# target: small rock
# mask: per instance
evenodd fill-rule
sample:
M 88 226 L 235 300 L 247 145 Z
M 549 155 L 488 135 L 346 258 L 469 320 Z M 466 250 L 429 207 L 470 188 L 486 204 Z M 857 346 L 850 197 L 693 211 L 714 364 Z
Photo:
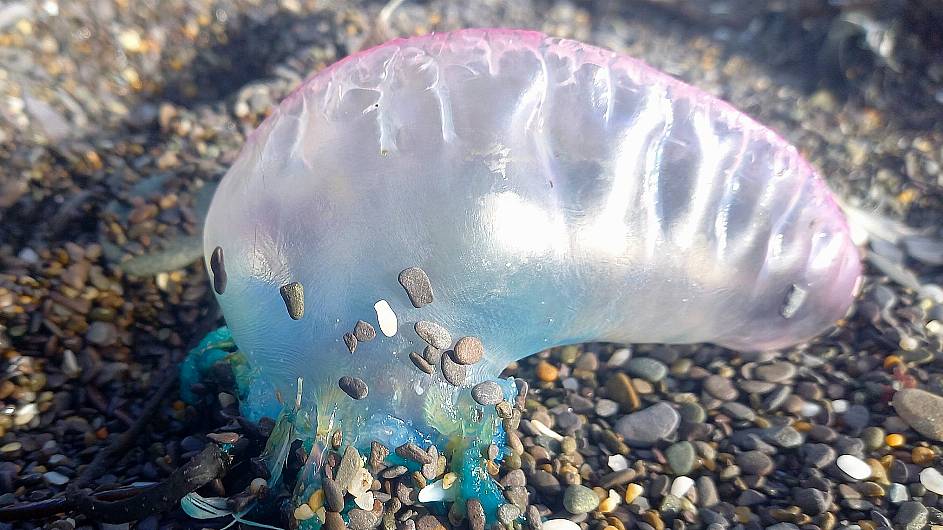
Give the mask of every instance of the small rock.
M 683 476 L 676 477 L 672 482 L 670 490 L 670 495 L 679 498 L 679 499 L 687 494 L 694 484 L 694 480 L 687 476 Z
M 470 530 L 484 530 L 485 526 L 485 516 L 483 508 L 480 501 L 477 499 L 473 498 L 466 501 L 466 509 L 469 522 L 469 526 Z
M 63 485 L 69 482 L 70 478 L 58 472 L 50 471 L 43 474 L 44 479 L 51 484 L 59 486 Z
M 430 321 L 420 320 L 415 323 L 414 329 L 418 336 L 428 344 L 438 349 L 444 350 L 451 346 L 452 340 L 451 335 L 445 328 L 438 324 Z
M 481 405 L 486 406 L 490 406 L 495 405 L 503 400 L 503 393 L 501 387 L 493 381 L 484 381 L 474 386 L 471 390 L 471 394 L 474 400 Z
M 459 364 L 454 361 L 450 352 L 445 352 L 441 357 L 440 368 L 444 379 L 450 384 L 456 387 L 460 387 L 464 385 L 466 380 L 468 367 L 465 365 Z
M 687 441 L 680 441 L 668 447 L 665 451 L 665 457 L 672 471 L 677 475 L 687 475 L 693 468 L 696 461 L 696 453 L 693 444 Z
M 417 445 L 411 442 L 399 446 L 395 449 L 395 453 L 403 458 L 414 461 L 421 464 L 427 464 L 432 462 L 431 456 Z
M 302 318 L 304 314 L 304 290 L 302 284 L 298 282 L 291 282 L 279 288 L 280 294 L 286 306 L 286 308 L 291 319 L 298 320 Z
M 777 383 L 783 382 L 792 379 L 795 375 L 797 370 L 795 366 L 791 363 L 783 361 L 778 361 L 767 364 L 754 367 L 754 374 L 760 379 L 768 382 Z
M 731 401 L 737 398 L 739 393 L 730 379 L 717 375 L 711 375 L 704 379 L 702 384 L 705 391 L 712 396 L 723 401 Z
M 339 379 L 338 384 L 339 388 L 352 398 L 356 400 L 364 399 L 368 394 L 368 388 L 365 382 L 359 378 L 347 376 L 344 376 Z
M 803 513 L 814 516 L 826 512 L 833 501 L 829 493 L 813 488 L 797 488 L 793 493 L 793 499 L 796 505 L 802 509 Z
M 431 375 L 434 371 L 434 366 L 427 361 L 424 357 L 417 352 L 414 351 L 409 354 L 409 358 L 412 363 L 419 369 L 423 372 Z
M 677 411 L 666 402 L 660 402 L 643 410 L 628 415 L 618 420 L 615 425 L 615 430 L 624 437 L 626 443 L 632 446 L 648 447 L 659 441 L 674 435 L 680 422 L 680 417 Z
M 762 452 L 757 450 L 742 452 L 736 456 L 737 465 L 741 468 L 742 472 L 747 475 L 767 475 L 773 471 L 774 467 L 774 462 L 769 456 Z
M 600 502 L 598 497 L 594 491 L 586 486 L 578 485 L 571 485 L 566 489 L 563 500 L 564 506 L 570 513 L 578 515 L 590 512 L 596 509 Z
M 354 335 L 359 342 L 368 342 L 373 340 L 376 336 L 375 328 L 370 324 L 362 320 L 358 320 L 356 323 L 353 331 Z
M 416 308 L 420 308 L 434 301 L 434 295 L 430 281 L 425 271 L 417 267 L 410 267 L 400 272 L 398 276 L 398 280 L 406 292 L 411 304 Z
M 91 323 L 86 334 L 86 340 L 93 344 L 100 346 L 109 346 L 114 344 L 117 339 L 117 328 L 113 323 L 107 322 L 96 321 Z
M 896 524 L 895 528 L 899 527 L 903 530 L 920 530 L 924 528 L 928 521 L 929 511 L 923 504 L 917 501 L 908 501 L 900 504 L 900 506 L 894 520 Z
M 665 364 L 658 360 L 645 357 L 631 358 L 626 365 L 626 370 L 632 375 L 653 383 L 660 381 L 665 378 L 668 372 L 668 368 Z
M 892 403 L 897 413 L 911 428 L 930 439 L 943 442 L 943 397 L 921 389 L 910 388 L 898 391 L 894 396 Z
M 836 463 L 839 468 L 850 477 L 856 480 L 865 480 L 871 476 L 871 468 L 866 462 L 855 456 L 848 454 L 844 454 L 839 456 Z
M 477 337 L 462 337 L 456 343 L 453 348 L 452 355 L 455 362 L 464 365 L 472 365 L 478 362 L 483 358 L 484 350 L 482 343 Z
M 920 473 L 920 483 L 928 490 L 939 495 L 943 495 L 943 475 L 937 469 L 930 467 L 923 469 Z
M 345 345 L 350 353 L 354 353 L 358 345 L 358 340 L 354 334 L 350 332 L 344 333 L 343 340 Z

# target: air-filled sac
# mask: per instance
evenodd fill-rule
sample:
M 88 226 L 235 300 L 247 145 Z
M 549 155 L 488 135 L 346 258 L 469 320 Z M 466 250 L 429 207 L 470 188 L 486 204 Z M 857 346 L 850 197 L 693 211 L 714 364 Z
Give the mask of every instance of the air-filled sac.
M 678 344 L 708 342 L 739 350 L 775 349 L 807 341 L 845 315 L 860 281 L 860 261 L 844 218 L 823 182 L 790 144 L 735 109 L 632 58 L 584 44 L 525 31 L 467 30 L 394 41 L 349 57 L 314 75 L 283 101 L 251 137 L 218 188 L 205 224 L 205 256 L 213 274 L 225 319 L 255 375 L 242 406 L 248 416 L 274 415 L 303 378 L 305 402 L 317 407 L 318 429 L 327 420 L 354 441 L 371 418 L 395 418 L 424 432 L 437 427 L 475 383 L 496 378 L 508 363 L 553 346 L 590 341 Z M 442 325 L 454 341 L 466 335 L 480 338 L 485 352 L 458 388 L 444 380 L 438 365 L 431 376 L 415 367 L 408 355 L 427 346 L 413 328 L 419 319 Z M 424 270 L 431 284 L 435 301 L 416 309 L 397 277 L 410 266 Z M 374 327 L 377 337 L 349 352 L 344 337 L 361 319 Z M 363 380 L 367 397 L 356 401 L 337 386 L 343 376 Z M 396 316 L 396 327 L 378 320 L 376 303 L 383 300 Z M 285 294 L 295 297 L 295 320 L 286 308 Z

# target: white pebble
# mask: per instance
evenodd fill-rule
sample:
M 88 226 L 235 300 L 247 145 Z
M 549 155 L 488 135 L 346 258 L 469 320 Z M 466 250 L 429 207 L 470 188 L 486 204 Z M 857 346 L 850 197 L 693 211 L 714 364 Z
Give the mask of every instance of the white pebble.
M 921 471 L 920 476 L 921 484 L 928 490 L 938 495 L 943 495 L 943 475 L 935 468 L 929 467 Z
M 609 467 L 614 471 L 620 471 L 628 469 L 629 465 L 628 460 L 624 456 L 620 454 L 616 454 L 609 457 L 608 462 Z
M 814 402 L 805 402 L 801 405 L 800 414 L 803 416 L 809 418 L 814 417 L 820 413 L 822 409 L 820 405 Z
M 845 454 L 838 457 L 837 462 L 838 467 L 849 476 L 856 480 L 864 480 L 870 477 L 872 473 L 869 465 L 859 458 L 852 455 Z M 943 477 L 941 477 L 941 481 L 943 481 Z
M 694 484 L 694 480 L 687 476 L 677 476 L 673 482 L 670 489 L 670 494 L 676 497 L 680 498 L 687 494 L 687 493 Z
M 26 425 L 31 422 L 38 412 L 38 406 L 34 403 L 29 403 L 17 409 L 14 415 L 14 425 L 21 426 Z
M 848 410 L 849 406 L 849 402 L 843 399 L 833 400 L 832 405 L 833 411 L 839 414 L 843 414 Z
M 542 523 L 541 528 L 544 530 L 581 530 L 580 526 L 574 522 L 567 519 L 551 519 Z
M 69 482 L 69 478 L 63 474 L 53 471 L 44 473 L 43 477 L 50 483 L 54 485 L 63 485 Z
M 630 359 L 631 355 L 631 351 L 627 348 L 621 348 L 614 351 L 607 363 L 610 366 L 621 366 Z
M 552 430 L 541 422 L 537 420 L 530 420 L 531 425 L 538 433 L 546 436 L 557 441 L 561 441 L 563 438 L 563 436 L 556 432 Z
M 375 303 L 374 308 L 376 312 L 379 326 L 383 334 L 388 337 L 393 337 L 396 333 L 398 329 L 398 321 L 396 315 L 387 301 L 382 299 Z

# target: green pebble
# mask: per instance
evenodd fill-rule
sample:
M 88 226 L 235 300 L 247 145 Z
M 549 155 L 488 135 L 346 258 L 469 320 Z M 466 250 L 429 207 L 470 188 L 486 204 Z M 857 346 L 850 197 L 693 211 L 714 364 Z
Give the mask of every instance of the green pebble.
M 571 513 L 577 515 L 587 513 L 592 511 L 598 507 L 600 501 L 595 492 L 586 486 L 578 485 L 571 485 L 565 490 L 563 503 L 566 509 Z

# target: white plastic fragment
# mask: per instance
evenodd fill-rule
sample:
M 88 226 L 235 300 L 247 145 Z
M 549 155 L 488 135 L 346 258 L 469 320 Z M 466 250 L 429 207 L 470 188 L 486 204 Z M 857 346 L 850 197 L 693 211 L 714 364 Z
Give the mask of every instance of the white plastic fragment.
M 368 491 L 360 495 L 355 497 L 354 500 L 356 505 L 361 509 L 369 511 L 373 509 L 374 505 L 374 501 L 375 497 L 372 491 Z
M 443 482 L 440 480 L 429 484 L 420 490 L 418 497 L 419 502 L 425 503 L 449 500 L 454 500 L 455 490 L 447 489 L 443 488 Z
M 849 476 L 856 480 L 864 480 L 870 477 L 872 473 L 870 466 L 865 462 L 856 456 L 845 454 L 838 457 L 837 462 L 838 467 Z
M 398 320 L 396 315 L 387 301 L 382 299 L 375 303 L 374 308 L 376 312 L 379 326 L 383 334 L 388 337 L 392 337 L 396 334 L 398 327 Z

